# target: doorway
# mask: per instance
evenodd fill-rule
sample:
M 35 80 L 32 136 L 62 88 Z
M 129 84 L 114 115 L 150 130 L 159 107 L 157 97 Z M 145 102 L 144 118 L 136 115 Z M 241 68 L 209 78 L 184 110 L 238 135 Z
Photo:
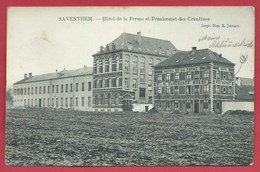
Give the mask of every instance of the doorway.
M 195 100 L 194 103 L 194 113 L 199 113 L 199 100 Z
M 40 98 L 39 100 L 39 107 L 41 108 L 42 105 L 40 104 L 42 103 Z

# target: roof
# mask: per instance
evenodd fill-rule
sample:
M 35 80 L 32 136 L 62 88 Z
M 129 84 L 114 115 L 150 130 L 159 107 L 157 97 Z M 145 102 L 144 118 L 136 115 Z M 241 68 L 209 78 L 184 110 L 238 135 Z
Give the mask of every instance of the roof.
M 46 80 L 58 79 L 62 78 L 73 77 L 85 75 L 91 75 L 93 72 L 93 68 L 91 67 L 83 67 L 85 68 L 81 68 L 72 70 L 66 70 L 64 69 L 63 71 L 52 73 L 37 75 L 30 77 L 25 78 L 13 84 L 18 84 L 34 82 Z
M 139 34 L 141 42 L 142 43 L 139 43 L 138 38 L 138 34 L 122 33 L 120 36 L 107 45 L 108 46 L 110 51 L 113 50 L 113 51 L 118 50 L 124 50 L 142 53 L 146 53 L 150 54 L 166 56 L 170 54 L 174 54 L 175 53 L 177 49 L 176 48 L 169 40 L 165 40 L 148 37 L 143 36 L 142 37 L 140 32 Z M 93 55 L 95 55 L 109 52 L 107 50 L 106 52 L 106 47 L 104 47 L 104 51 L 100 51 Z M 115 49 L 113 49 L 113 44 L 114 46 Z
M 238 100 L 254 100 L 254 87 L 252 86 L 237 86 L 236 84 L 235 91 L 236 94 L 235 99 Z
M 254 80 L 250 78 L 238 77 L 235 78 L 240 80 L 240 85 L 245 86 L 254 86 Z
M 182 51 L 178 52 L 167 59 L 156 65 L 155 67 L 159 67 L 176 66 L 194 64 L 204 63 L 213 62 L 217 62 L 231 65 L 235 65 L 235 64 L 218 54 L 208 49 L 198 49 L 200 50 L 186 51 Z

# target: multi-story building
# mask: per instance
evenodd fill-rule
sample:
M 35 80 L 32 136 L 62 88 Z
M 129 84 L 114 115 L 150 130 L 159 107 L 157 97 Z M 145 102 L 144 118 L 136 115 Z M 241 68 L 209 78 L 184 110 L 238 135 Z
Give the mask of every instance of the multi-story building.
M 13 105 L 17 107 L 20 106 L 28 107 L 53 108 L 59 108 L 76 110 L 91 111 L 92 109 L 92 79 L 93 68 L 83 66 L 84 68 L 73 70 L 65 70 L 58 72 L 33 76 L 31 72 L 29 75 L 25 74 L 23 79 L 13 84 L 14 93 L 13 98 Z
M 106 47 L 101 46 L 100 51 L 93 55 L 93 109 L 96 111 L 126 111 L 131 110 L 146 111 L 153 106 L 153 66 L 166 59 L 175 53 L 176 49 L 170 41 L 141 36 L 141 31 L 136 34 L 123 33 L 113 41 L 105 46 Z
M 196 113 L 210 111 L 210 112 L 221 113 L 222 100 L 231 100 L 235 98 L 234 68 L 235 64 L 218 54 L 208 49 L 202 49 L 198 50 L 194 46 L 191 51 L 178 52 L 171 57 L 158 64 L 154 67 L 155 77 L 154 81 L 155 99 L 154 103 L 155 107 L 158 111 L 186 111 Z

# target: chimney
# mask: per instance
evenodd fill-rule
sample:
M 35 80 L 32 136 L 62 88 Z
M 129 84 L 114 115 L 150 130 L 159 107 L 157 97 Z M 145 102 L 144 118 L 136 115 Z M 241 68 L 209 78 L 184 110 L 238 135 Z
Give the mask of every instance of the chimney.
M 192 47 L 192 54 L 195 54 L 197 49 L 197 47 Z
M 25 72 L 24 77 L 25 80 L 27 78 L 27 74 Z
M 57 68 L 56 70 L 56 74 L 58 72 Z
M 106 47 L 106 51 L 109 51 L 109 45 L 107 43 Z
M 84 65 L 84 68 L 86 68 L 86 65 Z
M 220 59 L 222 56 L 222 54 L 219 54 Z
M 29 78 L 33 77 L 32 76 L 32 73 L 29 73 Z
M 103 46 L 100 46 L 100 52 L 103 52 L 104 48 Z
M 141 31 L 137 32 L 137 41 L 140 46 L 141 44 Z

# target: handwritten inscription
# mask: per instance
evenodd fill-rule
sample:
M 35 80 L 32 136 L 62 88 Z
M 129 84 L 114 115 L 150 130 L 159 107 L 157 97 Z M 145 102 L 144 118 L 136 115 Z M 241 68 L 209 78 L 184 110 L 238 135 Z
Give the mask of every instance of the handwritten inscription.
M 231 47 L 234 48 L 238 47 L 253 48 L 254 46 L 254 42 L 253 40 L 249 40 L 245 38 L 240 41 L 234 41 L 229 38 L 224 38 L 224 39 L 220 36 L 216 36 L 204 35 L 198 39 L 198 42 L 203 42 L 201 41 L 208 42 L 209 44 L 208 48 L 227 48 Z

